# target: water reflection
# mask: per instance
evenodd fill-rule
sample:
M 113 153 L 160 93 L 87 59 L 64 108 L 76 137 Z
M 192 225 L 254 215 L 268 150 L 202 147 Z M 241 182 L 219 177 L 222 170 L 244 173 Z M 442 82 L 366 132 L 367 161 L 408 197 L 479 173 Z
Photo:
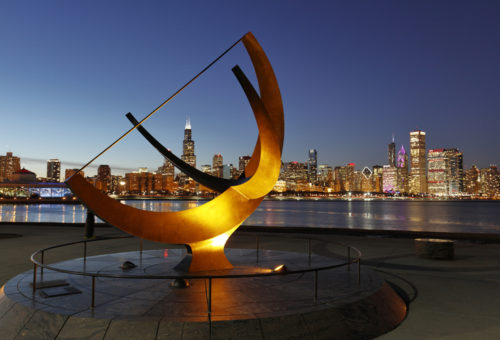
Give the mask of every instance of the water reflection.
M 469 232 L 491 232 L 500 233 L 500 202 L 444 202 L 406 201 L 313 201 L 302 200 L 298 201 L 264 201 L 256 211 L 243 224 L 250 225 L 313 227 L 332 228 L 414 230 Z M 19 222 L 43 222 L 84 223 L 86 218 L 86 208 L 82 205 L 46 204 L 26 205 L 0 204 L 0 221 Z M 128 200 L 121 203 L 149 211 L 177 211 L 194 208 L 201 205 L 206 201 L 148 200 Z

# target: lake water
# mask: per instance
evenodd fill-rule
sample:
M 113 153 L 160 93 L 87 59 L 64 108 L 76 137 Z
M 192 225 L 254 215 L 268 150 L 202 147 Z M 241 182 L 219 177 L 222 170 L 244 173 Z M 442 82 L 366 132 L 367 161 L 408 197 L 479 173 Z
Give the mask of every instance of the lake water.
M 265 200 L 260 206 L 244 223 L 245 225 L 338 228 L 405 230 L 451 232 L 471 232 L 500 233 L 500 202 L 490 201 L 401 201 L 394 200 L 380 201 L 311 201 L 307 200 L 287 201 Z M 21 222 L 41 222 L 84 223 L 86 216 L 86 209 L 81 205 L 59 204 L 38 204 L 22 205 L 2 204 L 0 208 L 0 221 Z M 144 210 L 157 211 L 177 211 L 192 208 L 204 203 L 204 201 L 145 200 L 132 200 L 121 202 Z

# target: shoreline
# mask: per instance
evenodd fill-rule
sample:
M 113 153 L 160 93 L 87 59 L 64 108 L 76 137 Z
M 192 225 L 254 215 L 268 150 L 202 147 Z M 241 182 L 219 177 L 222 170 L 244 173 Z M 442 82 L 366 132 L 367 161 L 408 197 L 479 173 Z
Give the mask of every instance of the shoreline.
M 371 229 L 328 228 L 316 227 L 287 226 L 283 227 L 269 226 L 242 225 L 237 230 L 237 232 L 248 232 L 252 233 L 259 232 L 268 232 L 282 234 L 303 234 L 326 235 L 360 236 L 363 237 L 379 237 L 409 239 L 422 238 L 432 238 L 456 240 L 489 243 L 500 243 L 500 233 L 484 233 L 462 232 L 417 231 L 407 230 Z M 48 227 L 50 226 L 76 228 L 84 228 L 85 223 L 70 223 L 48 222 L 11 222 L 1 221 L 0 226 L 25 226 Z M 116 228 L 106 223 L 96 223 L 95 228 Z
M 354 197 L 350 198 L 336 197 L 305 197 L 299 196 L 297 197 L 266 197 L 265 201 L 283 201 L 332 202 L 391 202 L 451 202 L 500 202 L 500 199 L 488 198 L 425 198 L 403 197 L 387 197 L 381 198 L 377 197 L 371 198 L 360 198 Z M 70 204 L 68 205 L 82 204 L 78 199 L 74 198 L 19 198 L 0 198 L 0 205 L 7 204 L 17 204 L 21 205 L 32 204 Z M 166 197 L 114 197 L 118 200 L 131 201 L 140 201 L 144 200 L 151 201 L 204 201 L 208 202 L 213 198 L 199 197 Z

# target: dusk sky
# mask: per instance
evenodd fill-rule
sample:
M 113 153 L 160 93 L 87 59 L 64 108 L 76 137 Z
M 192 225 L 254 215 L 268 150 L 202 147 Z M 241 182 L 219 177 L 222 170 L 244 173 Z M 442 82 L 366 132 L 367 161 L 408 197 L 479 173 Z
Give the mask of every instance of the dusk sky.
M 127 111 L 142 119 L 245 33 L 251 31 L 262 45 L 273 66 L 282 92 L 285 114 L 285 138 L 282 161 L 306 161 L 309 148 L 318 149 L 318 163 L 334 166 L 355 162 L 357 167 L 387 164 L 387 146 L 394 134 L 397 147 L 409 148 L 409 132 L 419 128 L 427 133 L 427 149 L 456 147 L 463 151 L 465 167 L 500 164 L 500 1 L 271 1 L 1 1 L 0 6 L 0 155 L 11 152 L 20 157 L 23 166 L 45 177 L 47 159 L 60 158 L 64 169 L 85 163 L 132 126 L 125 117 Z M 238 164 L 237 156 L 251 154 L 258 133 L 251 109 L 230 68 L 238 64 L 257 88 L 252 66 L 241 43 L 219 62 L 143 125 L 164 145 L 180 156 L 186 117 L 190 116 L 198 166 L 210 164 L 214 153 L 222 153 L 225 163 Z M 94 163 L 111 165 L 114 174 L 144 166 L 153 171 L 164 162 L 161 156 L 135 131 Z

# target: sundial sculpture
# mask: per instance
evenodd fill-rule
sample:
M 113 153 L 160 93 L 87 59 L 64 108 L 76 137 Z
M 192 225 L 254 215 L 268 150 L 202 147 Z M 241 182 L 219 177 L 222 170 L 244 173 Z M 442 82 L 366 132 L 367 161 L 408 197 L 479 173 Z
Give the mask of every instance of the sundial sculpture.
M 251 32 L 247 33 L 220 56 L 156 109 L 139 122 L 129 113 L 127 117 L 134 126 L 83 167 L 83 169 L 136 128 L 159 151 L 168 158 L 181 170 L 198 182 L 220 193 L 216 198 L 198 207 L 178 212 L 156 212 L 146 211 L 125 205 L 97 190 L 78 173 L 69 178 L 66 183 L 83 204 L 95 214 L 108 223 L 126 232 L 138 237 L 158 242 L 174 244 L 186 244 L 189 253 L 183 262 L 187 271 L 194 272 L 233 268 L 224 253 L 224 247 L 231 234 L 249 217 L 262 201 L 264 197 L 273 187 L 279 175 L 284 134 L 283 106 L 278 84 L 270 63 L 260 45 Z M 257 76 L 260 96 L 237 65 L 233 71 L 247 97 L 253 111 L 258 126 L 259 134 L 251 159 L 245 170 L 244 174 L 239 180 L 225 180 L 205 174 L 187 164 L 171 153 L 143 128 L 141 124 L 216 62 L 239 42 L 243 43 L 250 57 Z

